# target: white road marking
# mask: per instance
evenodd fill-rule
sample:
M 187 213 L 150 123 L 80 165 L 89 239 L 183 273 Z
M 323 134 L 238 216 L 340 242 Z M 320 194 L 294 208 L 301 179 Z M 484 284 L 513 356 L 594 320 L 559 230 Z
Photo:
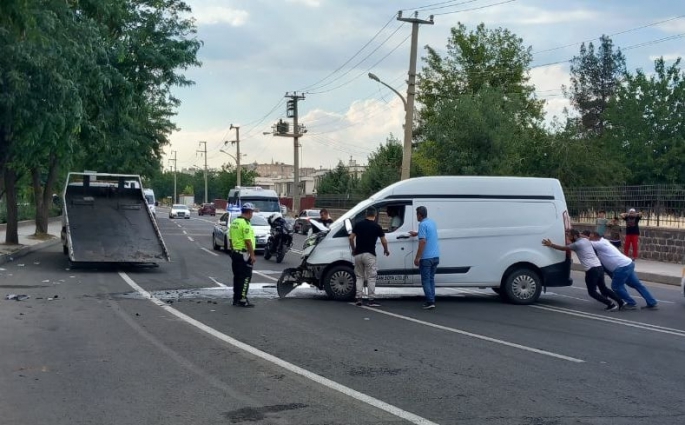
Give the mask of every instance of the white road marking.
M 657 302 L 664 303 L 675 304 L 675 302 L 666 300 L 663 300 L 657 299 Z M 568 287 L 572 289 L 581 290 L 587 292 L 587 289 L 573 286 Z M 636 297 L 634 296 L 639 296 L 639 294 L 635 295 L 636 294 L 631 294 L 631 296 Z
M 202 250 L 205 251 L 210 254 L 214 256 L 219 256 L 219 254 L 218 254 L 207 249 L 208 248 L 201 247 Z
M 253 270 L 253 273 L 274 281 L 278 281 L 278 278 L 275 278 L 263 272 L 257 270 Z
M 218 281 L 214 278 L 210 276 L 209 275 L 209 279 L 213 281 L 216 284 L 221 287 L 225 287 L 224 288 L 228 287 L 228 286 Z
M 542 305 L 531 305 L 530 307 L 543 310 L 594 320 L 630 327 L 656 332 L 683 337 L 685 337 L 685 330 L 684 330 L 653 325 L 647 323 L 628 320 L 589 313 L 581 311 L 552 306 Z M 621 314 L 619 313 L 610 313 L 613 314 Z
M 296 249 L 291 248 L 288 252 L 288 253 L 292 253 L 296 255 L 303 255 L 304 253 L 304 251 Z
M 439 425 L 436 423 L 373 397 L 350 388 L 279 358 L 233 338 L 179 311 L 153 296 L 141 287 L 124 272 L 118 272 L 123 280 L 143 297 L 187 323 L 212 336 L 224 342 L 293 373 L 366 404 L 405 420 L 411 423 L 421 425 Z
M 576 363 L 584 363 L 584 360 L 547 351 L 510 342 L 490 337 L 440 325 L 406 316 L 370 307 L 362 306 L 366 310 L 423 325 L 450 332 L 490 342 L 510 347 L 543 355 Z
M 187 234 L 186 230 L 183 230 L 183 234 L 186 235 L 187 235 Z
M 556 293 L 554 292 L 548 292 L 542 295 L 548 295 L 561 297 L 568 298 L 585 302 L 589 302 L 591 301 L 587 299 L 583 299 L 575 297 L 565 295 Z
M 192 242 L 194 242 L 194 239 L 192 237 L 188 236 L 188 240 Z

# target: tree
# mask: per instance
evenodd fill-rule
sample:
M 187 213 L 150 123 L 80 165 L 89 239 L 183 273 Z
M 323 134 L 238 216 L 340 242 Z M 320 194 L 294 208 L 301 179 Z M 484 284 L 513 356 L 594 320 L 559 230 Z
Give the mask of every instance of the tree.
M 648 76 L 643 70 L 637 70 L 635 74 L 626 74 L 624 83 L 617 87 L 616 94 L 610 101 L 604 117 L 608 124 L 604 143 L 613 153 L 616 160 L 624 164 L 629 173 L 626 184 L 685 184 L 685 125 L 685 74 L 680 68 L 680 58 L 667 67 L 662 57 L 654 62 L 654 75 Z
M 600 40 L 600 44 L 596 52 L 592 41 L 588 45 L 582 44 L 579 55 L 573 58 L 571 64 L 571 87 L 568 93 L 572 104 L 579 111 L 582 129 L 592 134 L 601 136 L 606 128 L 606 121 L 604 114 L 610 101 L 615 94 L 626 74 L 625 58 L 619 48 L 614 49 L 613 43 L 610 37 L 603 35 Z
M 431 158 L 437 174 L 464 175 L 515 175 L 520 173 L 522 160 L 521 155 L 521 146 L 529 142 L 526 129 L 520 126 L 515 115 L 522 106 L 512 100 L 504 101 L 501 89 L 483 88 L 478 93 L 461 95 L 458 99 L 441 100 L 435 104 L 433 116 L 425 123 L 424 136 L 429 142 L 419 149 L 424 158 Z
M 400 180 L 401 176 L 401 168 L 403 152 L 403 146 L 400 141 L 391 134 L 383 145 L 379 146 L 377 150 L 369 156 L 367 169 L 361 177 L 359 181 L 359 188 L 362 194 L 366 196 L 370 196 L 383 188 Z
M 468 31 L 464 24 L 460 23 L 451 30 L 447 45 L 447 53 L 443 58 L 430 46 L 426 47 L 427 51 L 426 64 L 420 73 L 418 87 L 418 100 L 425 106 L 419 111 L 422 122 L 430 119 L 441 100 L 454 99 L 464 95 L 477 95 L 481 90 L 497 89 L 505 102 L 510 100 L 518 106 L 517 117 L 523 123 L 540 120 L 543 116 L 542 107 L 543 103 L 533 97 L 534 86 L 530 85 L 528 72 L 532 57 L 531 48 L 524 46 L 522 39 L 506 29 L 498 28 L 493 30 L 487 29 L 482 23 L 473 31 Z
M 350 173 L 347 167 L 340 161 L 334 170 L 327 172 L 322 178 L 317 187 L 317 193 L 322 195 L 329 194 L 347 195 L 355 193 L 358 184 L 357 179 L 352 175 Z

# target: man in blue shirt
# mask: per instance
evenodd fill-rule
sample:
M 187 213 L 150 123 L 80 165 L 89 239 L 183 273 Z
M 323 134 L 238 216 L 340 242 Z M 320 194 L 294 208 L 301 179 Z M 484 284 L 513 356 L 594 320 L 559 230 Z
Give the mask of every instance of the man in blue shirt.
M 410 232 L 411 236 L 418 236 L 419 240 L 419 244 L 414 263 L 419 268 L 422 284 L 427 302 L 422 307 L 427 310 L 435 309 L 435 276 L 440 257 L 439 243 L 436 225 L 434 221 L 428 218 L 427 208 L 424 206 L 419 206 L 416 210 L 419 223 L 418 232 L 414 231 Z

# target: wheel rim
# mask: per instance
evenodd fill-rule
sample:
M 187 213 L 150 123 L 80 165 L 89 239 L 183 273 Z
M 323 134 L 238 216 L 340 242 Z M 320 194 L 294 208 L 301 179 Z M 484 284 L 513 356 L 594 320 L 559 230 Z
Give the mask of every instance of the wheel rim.
M 355 279 L 353 275 L 347 271 L 343 270 L 339 270 L 332 274 L 330 278 L 330 287 L 332 291 L 336 294 L 341 295 L 346 295 L 350 293 L 350 291 L 354 289 Z
M 521 300 L 525 300 L 533 298 L 536 292 L 537 288 L 537 283 L 535 279 L 531 276 L 526 274 L 522 274 L 517 276 L 512 282 L 511 286 L 512 292 L 516 298 Z

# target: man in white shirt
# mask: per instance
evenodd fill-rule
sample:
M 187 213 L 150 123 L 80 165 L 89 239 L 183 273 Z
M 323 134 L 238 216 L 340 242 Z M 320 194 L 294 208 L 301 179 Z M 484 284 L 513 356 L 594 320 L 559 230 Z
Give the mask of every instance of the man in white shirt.
M 623 309 L 630 310 L 635 310 L 639 309 L 636 302 L 629 294 L 625 286 L 628 285 L 637 291 L 645 300 L 647 304 L 646 308 L 652 310 L 658 309 L 658 305 L 657 301 L 640 281 L 635 272 L 635 265 L 633 261 L 618 250 L 617 248 L 595 231 L 589 233 L 589 238 L 605 270 L 610 273 L 612 280 L 612 290 L 622 298 L 626 303 Z
M 571 251 L 575 252 L 582 266 L 585 270 L 585 281 L 589 296 L 607 306 L 605 310 L 609 312 L 616 311 L 623 307 L 625 303 L 610 289 L 606 287 L 604 280 L 604 270 L 601 263 L 594 250 L 591 243 L 588 239 L 582 238 L 577 230 L 573 229 L 567 231 L 566 235 L 571 244 L 567 245 L 557 245 L 553 243 L 548 239 L 543 239 L 542 244 L 553 249 L 564 251 Z

